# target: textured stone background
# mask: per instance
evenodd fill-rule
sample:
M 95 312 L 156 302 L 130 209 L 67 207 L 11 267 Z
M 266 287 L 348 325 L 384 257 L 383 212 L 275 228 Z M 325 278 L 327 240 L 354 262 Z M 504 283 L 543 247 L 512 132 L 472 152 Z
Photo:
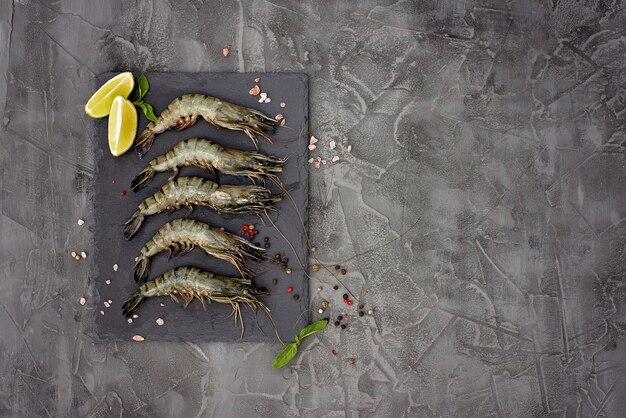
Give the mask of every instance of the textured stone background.
M 479 0 L 344 2 L 279 0 L 239 1 L 88 1 L 0 0 L 0 94 L 2 157 L 0 236 L 0 416 L 21 417 L 50 416 L 249 417 L 308 416 L 620 417 L 626 409 L 625 157 L 626 47 L 624 6 L 619 1 L 585 2 L 569 0 L 504 2 Z M 89 122 L 81 110 L 97 73 L 113 69 L 176 71 L 295 71 L 310 74 L 311 131 L 322 143 L 314 154 L 329 158 L 328 141 L 336 140 L 342 161 L 311 172 L 311 233 L 321 261 L 331 263 L 396 238 L 390 245 L 350 261 L 346 284 L 356 293 L 368 288 L 367 302 L 377 309 L 373 319 L 351 322 L 346 332 L 332 329 L 306 343 L 292 375 L 269 369 L 279 345 L 247 344 L 96 344 L 83 334 L 90 314 L 76 302 L 88 292 L 88 262 L 73 262 L 67 252 L 92 245 L 89 226 L 94 164 L 92 150 L 85 146 Z M 322 270 L 311 285 L 331 287 L 335 279 Z M 220 54 L 225 45 L 234 51 L 227 59 Z M 75 224 L 79 217 L 89 221 L 82 229 Z M 349 355 L 358 358 L 354 367 L 345 362 Z

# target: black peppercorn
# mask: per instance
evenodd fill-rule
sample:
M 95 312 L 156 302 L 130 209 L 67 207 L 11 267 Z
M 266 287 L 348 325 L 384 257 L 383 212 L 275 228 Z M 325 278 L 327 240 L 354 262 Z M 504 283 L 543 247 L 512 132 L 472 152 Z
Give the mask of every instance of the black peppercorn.
M 345 299 L 343 300 L 348 299 L 348 294 L 343 294 L 343 299 Z
M 338 270 L 342 267 L 340 265 L 335 265 L 335 270 Z
M 300 296 L 298 294 L 294 294 L 296 295 L 293 295 L 293 299 L 297 301 L 298 299 L 299 301 Z
M 364 316 L 364 312 L 363 311 L 359 311 L 358 315 L 361 317 Z
M 253 244 L 254 246 L 259 247 L 260 245 L 260 243 L 258 242 L 254 242 Z
M 337 320 L 341 321 L 343 318 L 343 316 L 339 315 L 337 318 Z
M 342 324 L 341 327 L 342 329 L 346 329 L 347 326 L 344 324 Z
M 264 242 L 269 242 L 269 237 L 264 237 Z
M 363 309 L 364 307 L 364 303 L 363 305 L 362 303 L 358 305 L 358 307 L 359 309 Z
M 344 275 L 348 272 L 347 271 L 346 269 L 341 269 L 341 271 L 340 271 L 342 275 Z
M 288 257 L 284 257 L 283 260 L 284 263 L 288 263 L 289 262 L 289 258 Z
M 334 286 L 333 287 L 334 290 L 338 290 L 339 287 L 336 285 Z
M 278 283 L 278 279 L 277 278 L 273 278 L 275 279 L 272 279 L 272 284 L 276 285 Z
M 271 245 L 269 242 L 265 242 L 264 244 L 264 248 L 268 249 L 269 247 L 270 249 Z
M 339 321 L 335 321 L 334 324 L 335 326 L 339 326 L 340 325 Z

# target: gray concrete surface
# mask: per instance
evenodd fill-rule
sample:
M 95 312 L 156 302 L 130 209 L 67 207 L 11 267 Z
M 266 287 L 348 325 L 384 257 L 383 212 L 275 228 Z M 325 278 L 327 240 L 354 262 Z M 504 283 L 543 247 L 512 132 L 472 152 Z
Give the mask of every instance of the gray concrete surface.
M 625 162 L 625 20 L 623 3 L 566 0 L 505 2 L 461 0 L 387 2 L 262 0 L 250 2 L 154 1 L 0 1 L 0 94 L 2 159 L 0 237 L 0 416 L 19 417 L 57 416 L 234 417 L 266 416 L 461 417 L 621 417 L 626 409 Z M 342 160 L 311 171 L 311 235 L 321 261 L 331 264 L 394 239 L 390 244 L 349 261 L 345 284 L 377 310 L 373 318 L 353 320 L 343 333 L 333 327 L 305 344 L 293 370 L 280 373 L 269 367 L 280 346 L 260 344 L 96 344 L 83 333 L 90 315 L 77 302 L 87 291 L 89 260 L 75 263 L 67 252 L 92 245 L 91 227 L 75 225 L 78 218 L 89 220 L 95 158 L 85 139 L 89 121 L 81 111 L 95 74 L 106 70 L 126 68 L 139 71 L 295 71 L 310 74 L 311 131 L 321 142 L 314 155 L 329 159 L 336 151 Z M 341 300 L 328 290 L 335 279 L 324 269 L 313 277 L 312 290 L 322 283 L 333 307 L 342 308 Z M 233 51 L 228 58 L 221 56 L 225 45 Z M 330 139 L 338 142 L 335 152 L 328 148 Z

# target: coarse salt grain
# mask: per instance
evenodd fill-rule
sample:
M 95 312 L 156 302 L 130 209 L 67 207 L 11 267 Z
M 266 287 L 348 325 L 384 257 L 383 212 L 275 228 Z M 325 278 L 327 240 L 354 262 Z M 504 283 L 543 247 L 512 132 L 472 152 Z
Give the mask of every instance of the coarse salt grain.
M 83 219 L 78 219 L 77 223 L 80 227 L 81 226 L 85 223 Z
M 114 264 L 113 266 L 113 270 L 116 271 L 118 271 L 119 266 L 117 265 L 119 264 Z
M 111 284 L 111 280 L 109 279 L 108 278 L 105 282 L 105 284 L 110 285 Z
M 275 120 L 279 121 L 283 119 L 285 117 L 281 114 L 277 114 L 275 117 Z
M 162 307 L 166 306 L 162 303 L 160 303 L 160 306 Z
M 128 318 L 127 321 L 130 325 L 133 321 L 131 318 Z
M 280 127 L 286 126 L 285 125 L 286 123 L 286 119 L 282 119 L 282 121 L 280 123 Z
M 350 153 L 352 149 L 352 147 L 353 146 L 349 145 L 347 147 L 347 152 L 349 152 Z
M 145 338 L 139 335 L 136 335 L 132 337 L 133 340 L 139 342 L 144 341 L 145 339 Z
M 104 315 L 105 313 L 102 309 L 100 312 L 101 315 Z
M 260 91 L 260 89 L 258 85 L 256 85 L 251 89 L 249 90 L 249 94 L 255 96 L 259 95 Z
M 316 149 L 316 145 L 312 144 L 309 144 L 308 147 L 309 150 L 312 151 Z
M 316 169 L 319 169 L 321 165 L 321 157 L 318 156 L 315 161 L 314 165 Z
M 265 103 L 270 103 L 271 101 L 272 100 L 268 97 L 267 97 L 264 102 Z
M 113 302 L 113 301 L 109 299 L 108 302 L 110 304 L 114 303 Z
M 308 143 L 313 144 L 314 144 L 318 142 L 318 139 L 316 137 L 312 136 L 311 135 L 310 142 Z
M 230 53 L 230 49 L 228 48 L 223 48 L 222 53 L 224 57 L 227 57 Z
M 162 326 L 164 324 L 164 320 L 160 318 L 159 317 L 156 321 L 156 323 L 160 326 Z
M 258 77 L 254 79 L 255 83 L 259 83 L 261 79 L 262 78 Z
M 286 104 L 285 102 L 281 102 L 280 105 L 281 108 L 285 108 Z
M 137 319 L 139 317 L 137 316 L 139 315 L 136 314 L 132 315 L 133 320 L 134 319 Z
M 333 139 L 329 144 L 330 149 L 335 149 L 336 147 L 336 143 Z
M 261 92 L 260 94 L 259 103 L 263 103 L 267 98 L 267 93 L 265 92 Z
M 71 255 L 74 259 L 77 255 L 76 252 L 72 251 L 74 252 L 71 252 Z
M 103 303 L 106 308 L 109 308 L 110 306 L 109 302 L 106 301 Z
M 331 161 L 334 162 L 338 161 L 340 158 L 337 156 L 333 156 Z
M 81 305 L 85 305 L 86 301 L 87 300 L 83 297 L 81 297 L 79 301 L 79 302 Z
M 310 158 L 308 161 L 309 165 L 310 164 L 314 162 L 314 158 Z
M 322 160 L 321 162 L 323 165 L 327 164 L 327 161 L 326 160 Z
M 83 251 L 80 253 L 80 255 L 84 260 L 87 256 L 87 253 Z

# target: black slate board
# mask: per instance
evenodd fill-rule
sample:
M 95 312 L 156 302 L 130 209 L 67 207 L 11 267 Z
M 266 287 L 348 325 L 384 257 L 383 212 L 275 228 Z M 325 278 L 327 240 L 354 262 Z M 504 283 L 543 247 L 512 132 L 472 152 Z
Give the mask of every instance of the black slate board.
M 94 290 L 95 335 L 103 340 L 129 340 L 135 335 L 142 335 L 146 340 L 175 341 L 240 341 L 240 328 L 235 326 L 229 306 L 213 303 L 205 311 L 197 300 L 186 308 L 167 297 L 151 299 L 143 303 L 131 325 L 121 313 L 122 303 L 137 289 L 132 274 L 134 259 L 143 245 L 167 221 L 185 216 L 186 210 L 181 210 L 172 215 L 164 213 L 147 218 L 137 235 L 128 243 L 123 238 L 123 224 L 142 200 L 156 192 L 167 180 L 170 173 L 160 173 L 143 189 L 136 194 L 129 190 L 131 179 L 152 159 L 166 152 L 179 142 L 190 137 L 206 137 L 226 147 L 254 151 L 254 146 L 244 133 L 215 128 L 201 119 L 192 127 L 179 132 L 169 131 L 157 136 L 151 151 L 141 161 L 132 150 L 117 159 L 109 154 L 107 139 L 107 119 L 96 120 L 94 144 L 98 159 L 95 181 L 94 211 L 96 218 L 93 280 Z M 260 138 L 260 152 L 289 158 L 280 177 L 296 204 L 300 213 L 305 217 L 308 197 L 307 148 L 308 126 L 308 78 L 300 74 L 167 73 L 146 73 L 150 83 L 150 91 L 144 100 L 152 104 L 157 115 L 175 98 L 185 93 L 201 93 L 215 96 L 234 103 L 260 110 L 269 115 L 284 114 L 287 127 L 280 128 L 273 136 L 274 145 Z M 255 241 L 262 242 L 267 235 L 272 245 L 267 254 L 273 255 L 277 252 L 287 255 L 294 274 L 287 275 L 274 264 L 248 262 L 248 266 L 262 274 L 254 280 L 255 286 L 270 289 L 272 296 L 260 298 L 269 307 L 281 338 L 291 339 L 296 331 L 307 324 L 308 288 L 306 279 L 298 261 L 307 262 L 308 250 L 297 214 L 289 200 L 285 200 L 277 206 L 279 210 L 270 217 L 295 248 L 297 255 L 269 223 L 265 226 L 253 215 L 230 217 L 219 215 L 207 208 L 197 207 L 190 219 L 202 220 L 232 233 L 238 233 L 243 223 L 254 223 L 260 231 Z M 219 274 L 238 277 L 236 269 L 228 263 L 209 256 L 196 248 L 191 253 L 168 260 L 166 253 L 153 257 L 150 279 L 174 267 L 188 265 L 199 267 Z M 242 305 L 245 328 L 244 341 L 278 341 L 264 313 L 255 314 Z M 271 97 L 271 103 L 258 104 L 258 98 L 248 93 L 256 77 L 261 77 L 260 86 Z M 219 182 L 223 184 L 250 184 L 249 179 L 220 175 Z M 182 168 L 179 175 L 199 175 L 206 178 L 216 179 L 202 169 Z M 105 73 L 95 77 L 98 87 L 116 73 Z M 139 132 L 149 123 L 140 111 Z M 103 302 L 113 300 L 111 308 L 104 308 Z M 155 323 L 157 317 L 165 320 L 162 327 Z M 118 272 L 113 271 L 114 263 L 119 265 Z M 279 280 L 277 285 L 272 284 L 273 277 Z M 293 293 L 287 293 L 287 287 L 293 287 Z M 294 300 L 293 294 L 299 294 L 300 300 Z M 270 186 L 274 192 L 279 192 L 275 186 Z M 286 108 L 279 107 L 284 100 Z M 104 283 L 111 278 L 110 286 Z

